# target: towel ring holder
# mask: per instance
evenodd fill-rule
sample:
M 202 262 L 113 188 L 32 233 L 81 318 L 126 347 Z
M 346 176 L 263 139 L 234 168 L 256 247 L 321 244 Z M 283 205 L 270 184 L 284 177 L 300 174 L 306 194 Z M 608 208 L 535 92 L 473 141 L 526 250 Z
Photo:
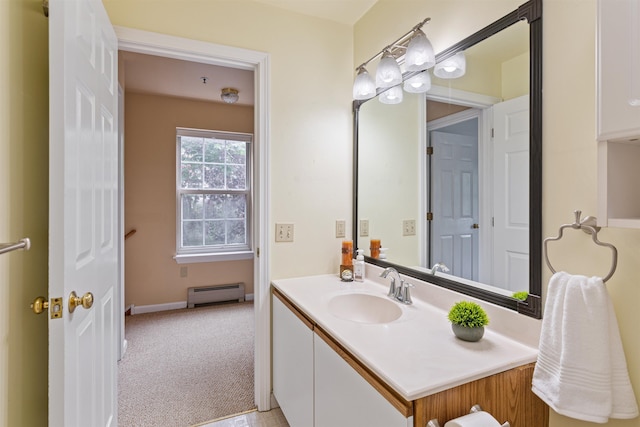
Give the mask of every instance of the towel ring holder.
M 556 270 L 552 267 L 548 256 L 547 245 L 548 241 L 556 241 L 561 239 L 563 235 L 563 230 L 566 228 L 580 229 L 591 235 L 593 242 L 597 245 L 610 248 L 612 252 L 612 265 L 608 274 L 603 278 L 603 282 L 607 282 L 613 275 L 617 267 L 617 250 L 615 246 L 609 243 L 598 241 L 597 234 L 600 229 L 601 228 L 596 226 L 596 217 L 589 216 L 581 220 L 581 211 L 579 210 L 574 211 L 575 217 L 575 222 L 571 224 L 565 224 L 560 227 L 558 236 L 546 238 L 544 241 L 544 253 L 545 261 L 549 269 L 556 274 Z

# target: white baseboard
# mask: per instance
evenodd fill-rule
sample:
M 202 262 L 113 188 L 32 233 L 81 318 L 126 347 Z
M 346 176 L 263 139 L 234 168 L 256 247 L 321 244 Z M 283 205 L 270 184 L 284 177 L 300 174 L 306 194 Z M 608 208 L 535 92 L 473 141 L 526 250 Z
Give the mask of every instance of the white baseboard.
M 129 307 L 131 311 L 131 315 L 163 311 L 181 309 L 187 308 L 187 301 L 178 301 L 180 302 L 166 303 L 164 304 L 146 305 L 139 306 L 131 305 Z M 254 294 L 245 294 L 245 301 L 254 301 Z
M 187 308 L 187 301 L 180 301 L 178 302 L 169 303 L 161 304 L 150 305 L 136 306 L 131 305 L 131 315 L 140 314 L 154 312 L 181 309 Z

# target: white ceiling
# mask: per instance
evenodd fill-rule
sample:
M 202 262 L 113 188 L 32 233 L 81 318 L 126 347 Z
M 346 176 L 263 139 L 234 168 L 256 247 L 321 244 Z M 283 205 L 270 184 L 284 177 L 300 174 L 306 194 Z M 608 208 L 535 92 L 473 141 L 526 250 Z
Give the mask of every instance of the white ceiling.
M 267 4 L 303 14 L 330 20 L 341 23 L 352 25 L 356 23 L 378 0 L 253 0 L 258 2 Z
M 121 58 L 124 62 L 125 90 L 142 93 L 157 94 L 218 102 L 222 102 L 220 96 L 222 88 L 231 87 L 239 91 L 238 105 L 254 105 L 254 89 L 253 71 L 243 70 L 175 59 L 129 52 L 121 52 Z M 204 76 L 207 84 L 203 83 Z
M 242 70 L 130 52 L 122 52 L 121 61 L 124 61 L 125 90 L 142 93 L 158 94 L 202 100 L 221 102 L 220 95 L 222 88 L 231 87 L 239 90 L 239 105 L 254 105 L 253 71 Z M 256 1 L 300 13 L 351 25 L 361 18 L 377 0 L 254 0 Z M 203 83 L 202 77 L 207 77 L 207 83 Z

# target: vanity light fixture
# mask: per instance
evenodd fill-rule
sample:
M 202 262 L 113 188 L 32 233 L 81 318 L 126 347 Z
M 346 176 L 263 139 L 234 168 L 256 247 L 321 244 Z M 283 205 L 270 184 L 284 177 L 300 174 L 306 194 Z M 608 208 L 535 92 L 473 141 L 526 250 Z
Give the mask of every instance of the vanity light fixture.
M 221 98 L 225 103 L 232 104 L 237 102 L 239 98 L 238 92 L 240 92 L 236 89 L 232 88 L 223 88 L 221 92 Z
M 358 68 L 358 73 L 354 82 L 353 91 L 353 98 L 357 100 L 366 100 L 371 98 L 376 95 L 376 86 L 375 82 L 373 78 L 368 72 L 364 66 Z
M 431 78 L 428 71 L 424 71 L 406 80 L 405 81 L 403 87 L 405 92 L 412 93 L 423 93 L 429 91 L 431 88 Z
M 405 56 L 405 67 L 407 71 L 421 71 L 429 69 L 435 65 L 435 54 L 431 43 L 420 28 L 414 30 L 414 34 L 410 39 Z
M 378 98 L 381 103 L 388 104 L 400 104 L 403 100 L 403 92 L 401 87 L 402 86 L 398 85 L 393 87 L 380 94 Z
M 434 75 L 440 78 L 445 79 L 451 79 L 458 78 L 464 76 L 466 69 L 466 61 L 464 51 L 461 51 L 435 65 L 434 71 Z
M 385 50 L 378 65 L 376 73 L 376 86 L 382 88 L 386 88 L 398 85 L 398 84 L 402 83 L 402 72 L 395 57 L 389 50 Z
M 425 18 L 405 34 L 356 68 L 357 73 L 353 89 L 353 97 L 357 100 L 364 100 L 372 98 L 376 93 L 376 87 L 382 89 L 393 87 L 401 84 L 403 80 L 402 71 L 398 61 L 404 61 L 406 72 L 412 72 L 425 70 L 435 65 L 435 55 L 431 43 L 421 29 L 431 18 Z M 365 67 L 372 61 L 381 57 L 377 68 L 373 94 L 370 90 L 369 75 Z

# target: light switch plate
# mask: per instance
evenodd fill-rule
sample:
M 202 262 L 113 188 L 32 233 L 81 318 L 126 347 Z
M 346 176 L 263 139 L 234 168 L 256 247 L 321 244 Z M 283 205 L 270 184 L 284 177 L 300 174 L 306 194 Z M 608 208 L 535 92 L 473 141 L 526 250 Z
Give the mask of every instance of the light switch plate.
M 276 226 L 275 242 L 294 242 L 294 224 L 288 223 L 287 224 L 281 223 L 277 223 Z
M 360 222 L 360 235 L 361 237 L 365 237 L 369 236 L 369 220 L 367 219 L 361 219 Z
M 336 238 L 344 238 L 346 235 L 346 221 L 344 220 L 336 220 Z
M 403 236 L 411 236 L 416 234 L 416 229 L 415 220 L 403 220 Z

